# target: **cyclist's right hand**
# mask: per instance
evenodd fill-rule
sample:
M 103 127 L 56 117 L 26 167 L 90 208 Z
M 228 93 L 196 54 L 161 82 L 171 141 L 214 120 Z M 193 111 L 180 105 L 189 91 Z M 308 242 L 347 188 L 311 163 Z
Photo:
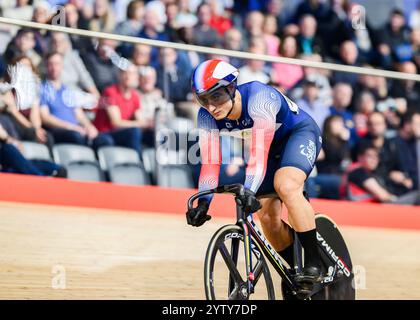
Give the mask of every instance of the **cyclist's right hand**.
M 187 223 L 193 226 L 198 227 L 202 225 L 207 221 L 211 219 L 211 216 L 207 214 L 209 207 L 209 203 L 204 199 L 200 199 L 198 202 L 198 206 L 195 208 L 189 209 L 186 214 Z

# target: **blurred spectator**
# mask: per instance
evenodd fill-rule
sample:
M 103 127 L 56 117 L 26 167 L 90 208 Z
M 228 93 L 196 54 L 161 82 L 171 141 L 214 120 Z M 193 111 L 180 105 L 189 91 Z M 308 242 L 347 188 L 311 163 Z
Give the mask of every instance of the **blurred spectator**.
M 349 66 L 358 66 L 358 51 L 357 47 L 354 42 L 350 41 L 344 41 L 340 46 L 340 59 L 337 63 Z M 353 73 L 344 72 L 338 71 L 334 71 L 332 77 L 332 83 L 337 83 L 342 82 L 347 83 L 353 86 L 357 83 L 358 79 L 358 75 Z
M 32 64 L 37 68 L 40 64 L 42 59 L 40 55 L 35 51 L 35 39 L 34 32 L 29 29 L 20 29 L 15 37 L 9 44 L 4 54 L 4 58 L 8 64 L 15 58 L 18 56 L 24 55 L 31 59 Z
M 139 86 L 141 97 L 141 107 L 137 112 L 137 117 L 144 122 L 143 131 L 143 143 L 152 147 L 154 146 L 154 134 L 156 117 L 156 113 L 159 109 L 160 115 L 159 120 L 165 121 L 170 121 L 170 119 L 174 117 L 173 105 L 164 99 L 161 90 L 156 87 L 157 74 L 155 68 L 144 66 L 140 68 Z
M 166 5 L 166 14 L 167 20 L 165 26 L 165 31 L 164 31 L 172 42 L 179 42 L 179 35 L 178 31 L 180 27 L 178 23 L 177 18 L 179 12 L 179 8 L 177 4 L 173 2 Z
M 379 163 L 379 152 L 373 145 L 363 145 L 358 149 L 357 162 L 351 165 L 345 175 L 340 187 L 341 196 L 348 200 L 360 202 L 391 202 L 392 200 L 396 200 L 396 196 L 391 193 L 384 187 L 383 182 L 375 173 Z
M 267 13 L 271 16 L 275 17 L 276 21 L 276 36 L 281 37 L 282 35 L 282 30 L 286 24 L 288 19 L 287 13 L 284 7 L 284 1 L 282 0 L 269 0 L 267 4 Z
M 33 14 L 32 21 L 45 24 L 50 24 L 54 13 L 49 3 L 45 0 L 35 1 Z M 48 42 L 47 38 L 48 32 L 47 30 L 37 29 L 33 29 L 35 40 L 35 50 L 41 55 L 45 55 L 48 51 Z
M 221 1 L 217 0 L 208 0 L 206 1 L 209 5 L 211 10 L 211 16 L 210 23 L 209 23 L 212 28 L 218 32 L 219 36 L 223 36 L 223 34 L 233 26 L 232 22 L 227 15 L 227 11 L 224 10 L 223 4 Z
M 7 129 L 3 126 L 4 122 L 0 116 L 0 170 L 3 172 L 8 172 L 41 176 L 67 177 L 66 169 L 50 161 L 40 160 L 34 160 L 30 161 L 25 158 L 22 153 L 22 145 L 18 140 L 10 135 Z
M 418 197 L 417 191 L 409 192 L 397 197 L 387 189 L 383 178 L 378 174 L 377 170 L 379 163 L 379 150 L 372 145 L 367 144 L 360 146 L 357 157 L 358 161 L 350 166 L 342 181 L 340 190 L 342 196 L 349 200 L 361 202 L 386 202 L 391 203 L 412 205 L 418 202 Z
M 139 118 L 137 112 L 140 108 L 140 97 L 135 89 L 138 84 L 138 69 L 133 65 L 129 65 L 126 70 L 121 70 L 119 74 L 119 79 L 118 83 L 110 86 L 105 89 L 102 96 L 100 107 L 95 118 L 94 123 L 99 132 L 101 132 L 101 144 L 122 146 L 134 149 L 140 153 L 141 151 L 141 128 L 148 126 L 144 119 Z
M 161 89 L 167 99 L 172 102 L 177 103 L 190 100 L 190 71 L 180 67 L 177 63 L 177 52 L 171 48 L 161 48 L 159 52 L 159 59 L 160 63 L 157 70 L 157 85 L 159 89 Z
M 356 112 L 354 115 L 354 120 L 356 133 L 359 138 L 364 137 L 368 132 L 368 119 L 371 114 L 375 111 L 376 103 L 375 98 L 371 92 L 367 91 L 363 91 L 358 97 L 356 101 Z
M 29 109 L 21 110 L 17 107 L 15 98 L 11 92 L 8 92 L 3 95 L 2 103 L 4 103 L 4 108 L 1 115 L 8 116 L 13 123 L 15 133 L 14 137 L 20 140 L 26 140 L 46 144 L 52 150 L 53 141 L 52 136 L 43 129 L 40 115 L 39 100 L 33 101 L 33 102 Z M 12 65 L 20 63 L 26 66 L 35 73 L 37 73 L 28 57 L 20 56 L 12 61 Z
M 317 54 L 324 55 L 324 47 L 323 40 L 317 34 L 317 22 L 315 18 L 311 15 L 305 15 L 300 18 L 299 24 L 299 29 L 300 31 L 297 37 L 298 51 L 303 54 Z
M 80 15 L 78 10 L 76 6 L 72 3 L 68 3 L 64 6 L 65 18 L 65 27 L 75 28 L 88 29 L 87 22 Z M 84 54 L 89 51 L 93 49 L 91 39 L 86 37 L 81 36 L 72 34 L 69 34 L 70 39 L 74 50 L 78 50 L 80 54 Z
M 270 78 L 264 71 L 265 62 L 260 60 L 247 60 L 245 65 L 240 68 L 239 71 L 238 81 L 238 85 L 241 84 L 253 81 L 259 81 L 266 84 L 269 82 Z M 265 43 L 264 38 L 260 37 L 251 39 L 250 43 L 249 52 L 256 54 L 266 54 L 265 47 Z
M 245 30 L 243 30 L 243 37 L 244 45 L 247 49 L 250 45 L 249 42 L 251 38 L 261 37 L 263 34 L 264 19 L 265 19 L 263 14 L 259 11 L 250 11 L 246 16 L 246 18 L 244 24 Z
M 394 9 L 390 15 L 390 19 L 380 31 L 380 37 L 379 52 L 382 57 L 382 67 L 391 67 L 392 61 L 399 62 L 404 62 L 410 60 L 412 57 L 410 42 L 410 28 L 406 24 L 405 18 L 403 12 L 398 9 Z
M 272 72 L 271 77 L 272 81 L 276 83 L 285 90 L 289 90 L 299 82 L 304 76 L 302 67 L 298 65 L 287 64 L 283 63 L 273 63 L 272 68 Z M 279 53 L 281 57 L 292 58 L 297 58 L 298 54 L 298 51 L 296 39 L 292 36 L 285 36 L 281 41 L 279 49 Z
M 369 129 L 367 135 L 358 143 L 359 147 L 365 144 L 372 145 L 378 149 L 380 161 L 376 171 L 379 176 L 383 177 L 386 189 L 397 196 L 402 195 L 412 190 L 413 182 L 411 178 L 405 173 L 403 171 L 398 155 L 398 147 L 395 139 L 389 139 L 385 137 L 386 129 L 386 121 L 384 115 L 378 112 L 373 112 L 368 119 L 368 127 Z
M 317 68 L 309 67 L 303 67 L 305 77 L 315 82 L 318 88 L 318 97 L 323 103 L 327 105 L 331 105 L 332 101 L 332 90 L 328 78 L 322 70 Z M 289 93 L 291 97 L 295 100 L 297 100 L 301 98 L 303 94 L 302 81 L 300 81 Z M 322 62 L 322 56 L 315 54 L 311 55 L 305 55 L 301 56 L 301 59 L 311 61 L 318 62 Z
M 420 112 L 418 111 L 408 113 L 403 116 L 398 134 L 394 139 L 398 149 L 397 155 L 399 156 L 402 171 L 409 177 L 413 180 L 413 189 L 419 189 L 418 176 L 418 155 L 416 151 L 416 142 L 420 137 Z
M 151 52 L 152 48 L 150 46 L 142 44 L 136 44 L 134 47 L 132 55 L 132 61 L 137 67 L 148 66 L 151 64 Z
M 115 13 L 110 5 L 108 0 L 94 0 L 93 7 L 93 17 L 89 21 L 89 30 L 96 31 L 112 33 L 114 31 L 116 23 L 115 18 Z
M 145 8 L 143 29 L 140 32 L 138 36 L 144 38 L 158 40 L 162 40 L 166 41 L 169 40 L 168 35 L 164 31 L 164 25 L 163 21 L 167 22 L 166 19 L 165 8 L 160 6 L 157 1 L 153 1 L 148 3 Z
M 350 147 L 354 146 L 357 138 L 356 134 L 354 121 L 352 113 L 348 109 L 351 103 L 353 93 L 352 88 L 349 84 L 343 83 L 337 83 L 333 88 L 333 102 L 331 108 L 330 106 L 330 111 L 331 115 L 338 115 L 342 117 L 346 128 L 350 131 L 350 137 L 349 141 Z
M 330 112 L 328 106 L 324 102 L 320 100 L 318 95 L 319 91 L 317 83 L 309 78 L 304 79 L 302 84 L 303 90 L 303 97 L 295 102 L 299 107 L 301 109 L 306 112 L 314 119 L 317 124 L 321 129 L 323 128 L 325 119 L 329 116 Z
M 378 111 L 383 112 L 388 109 L 394 107 L 394 102 L 389 96 L 389 91 L 388 84 L 386 78 L 382 77 L 374 76 L 366 74 L 359 74 L 358 81 L 354 87 L 354 100 L 357 100 L 360 95 L 363 91 L 368 91 L 373 94 L 377 103 L 376 107 Z M 367 68 L 372 68 L 372 66 L 366 64 L 361 66 Z M 352 110 L 352 106 L 348 109 Z
M 265 44 L 267 49 L 267 53 L 268 55 L 277 56 L 279 55 L 279 50 L 280 40 L 278 36 L 276 35 L 277 33 L 277 26 L 276 17 L 272 15 L 267 15 L 264 20 L 263 31 L 263 36 L 265 40 Z
M 236 28 L 233 28 L 225 32 L 223 40 L 223 48 L 229 50 L 244 51 L 245 49 L 244 44 L 242 40 L 242 34 L 240 30 Z M 233 57 L 229 57 L 229 63 L 238 68 L 240 68 L 244 63 L 242 59 L 237 58 Z
M 415 10 L 410 13 L 409 20 L 409 27 L 413 29 L 417 29 L 420 28 L 420 2 L 417 0 L 417 6 L 416 10 Z
M 72 143 L 84 145 L 91 144 L 95 145 L 98 132 L 86 116 L 72 91 L 65 86 L 61 81 L 63 66 L 63 57 L 58 53 L 54 52 L 47 55 L 46 59 L 47 79 L 42 83 L 40 97 L 41 117 L 43 125 L 52 133 L 55 143 Z
M 322 150 L 317 160 L 316 166 L 317 174 L 314 179 L 316 184 L 319 188 L 319 196 L 324 198 L 335 199 L 339 199 L 339 188 L 342 176 L 345 170 L 351 161 L 350 154 L 350 149 L 348 144 L 348 140 L 350 135 L 348 130 L 344 125 L 343 119 L 338 115 L 328 116 L 324 123 L 323 132 L 323 141 Z
M 179 11 L 176 18 L 176 24 L 181 27 L 193 27 L 198 21 L 196 15 L 192 13 L 189 5 L 191 1 L 187 0 L 178 0 L 177 3 L 179 10 Z
M 99 97 L 99 93 L 91 76 L 87 70 L 77 51 L 72 49 L 70 40 L 67 34 L 58 32 L 52 32 L 50 39 L 50 46 L 51 50 L 57 52 L 63 56 L 63 69 L 61 81 L 67 88 L 74 90 L 79 89 L 90 93 L 98 99 Z
M 130 36 L 135 36 L 139 33 L 143 26 L 143 21 L 145 12 L 144 5 L 144 1 L 140 0 L 132 0 L 128 5 L 126 11 L 126 19 L 118 24 L 115 29 L 114 32 L 118 34 Z
M 153 1 L 148 3 L 145 8 L 144 23 L 143 28 L 138 35 L 139 37 L 149 39 L 156 40 L 169 41 L 169 37 L 164 31 L 164 24 L 162 21 L 166 21 L 166 15 L 163 9 L 158 5 L 156 1 Z M 151 57 L 151 62 L 154 66 L 158 64 L 158 48 L 152 46 Z M 160 11 L 163 10 L 163 12 Z
M 413 57 L 413 61 L 416 65 L 418 71 L 420 67 L 420 28 L 416 28 L 418 29 L 413 29 L 411 33 L 411 37 L 410 39 L 412 46 Z
M 328 8 L 327 4 L 320 0 L 303 0 L 298 6 L 294 15 L 293 21 L 294 23 L 298 23 L 303 16 L 308 14 L 314 16 L 318 23 L 324 20 L 328 13 Z
M 420 83 L 410 80 L 394 80 L 390 90 L 390 95 L 395 98 L 405 98 L 407 102 L 407 107 L 408 111 L 420 110 Z M 415 64 L 410 61 L 406 61 L 408 62 L 401 63 L 397 65 L 397 71 L 406 73 L 411 74 L 417 74 L 417 68 Z
M 204 2 L 197 8 L 198 23 L 194 27 L 194 32 L 193 30 L 194 38 L 194 44 L 202 46 L 208 46 L 213 47 L 217 45 L 220 40 L 216 30 L 211 26 L 211 20 L 212 16 L 211 9 L 210 5 Z
M 103 39 L 99 39 L 98 42 L 97 50 L 90 52 L 83 56 L 85 65 L 87 69 L 92 77 L 97 88 L 101 93 L 104 88 L 110 85 L 116 83 L 118 79 L 118 68 L 113 62 L 110 57 L 110 54 L 116 49 L 117 43 L 113 40 Z
M 12 7 L 7 8 L 3 9 L 2 14 L 4 17 L 8 18 L 12 18 L 14 19 L 30 21 L 32 19 L 34 8 L 32 5 L 32 1 L 30 0 L 16 0 L 15 5 Z

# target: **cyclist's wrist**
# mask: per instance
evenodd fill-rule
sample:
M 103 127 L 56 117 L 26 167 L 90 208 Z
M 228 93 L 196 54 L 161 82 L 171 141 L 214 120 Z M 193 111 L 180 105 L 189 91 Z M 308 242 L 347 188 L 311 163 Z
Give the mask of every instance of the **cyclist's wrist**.
M 198 199 L 198 206 L 205 206 L 207 209 L 209 206 L 209 201 L 205 198 L 202 198 Z

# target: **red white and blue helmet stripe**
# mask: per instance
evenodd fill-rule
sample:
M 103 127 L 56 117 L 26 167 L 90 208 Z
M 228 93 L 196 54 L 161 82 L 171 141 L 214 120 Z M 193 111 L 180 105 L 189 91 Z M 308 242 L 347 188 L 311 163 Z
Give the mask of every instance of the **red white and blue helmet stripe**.
M 192 75 L 191 82 L 192 89 L 195 94 L 198 95 L 216 90 L 221 87 L 225 87 L 232 83 L 237 79 L 239 72 L 235 67 L 225 61 L 213 59 L 212 60 L 208 60 L 201 63 L 197 66 Z

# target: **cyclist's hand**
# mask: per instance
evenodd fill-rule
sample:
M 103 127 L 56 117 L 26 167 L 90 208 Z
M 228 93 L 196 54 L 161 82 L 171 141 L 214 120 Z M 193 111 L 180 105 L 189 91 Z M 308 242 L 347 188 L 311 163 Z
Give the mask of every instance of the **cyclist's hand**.
M 244 196 L 240 196 L 239 199 L 240 200 L 246 214 L 249 214 L 258 211 L 262 207 L 258 199 L 256 198 L 255 193 L 248 189 L 245 190 L 245 194 Z
M 211 219 L 211 216 L 207 214 L 209 208 L 209 204 L 206 200 L 202 199 L 201 198 L 198 202 L 198 206 L 195 208 L 189 209 L 186 214 L 187 223 L 190 225 L 198 227 L 202 225 L 207 221 Z

